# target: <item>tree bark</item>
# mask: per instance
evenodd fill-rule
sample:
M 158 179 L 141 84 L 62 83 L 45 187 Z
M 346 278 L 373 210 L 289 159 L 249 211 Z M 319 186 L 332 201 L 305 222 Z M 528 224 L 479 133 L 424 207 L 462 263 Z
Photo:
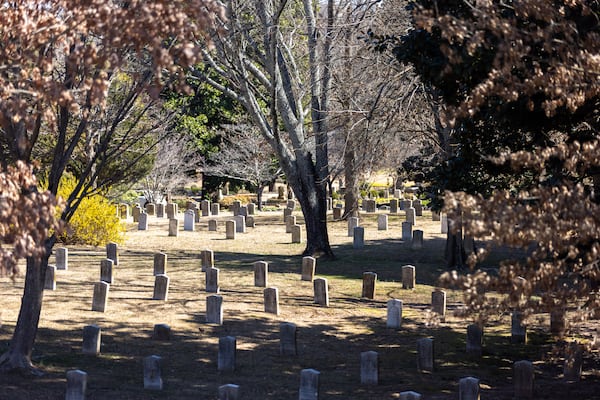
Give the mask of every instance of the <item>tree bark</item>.
M 46 273 L 49 258 L 55 241 L 54 237 L 46 239 L 45 246 L 46 251 L 44 256 L 40 258 L 28 258 L 26 264 L 25 286 L 20 310 L 17 322 L 10 344 L 8 351 L 0 357 L 0 371 L 4 372 L 15 371 L 28 372 L 39 376 L 42 372 L 35 368 L 32 363 L 31 358 L 33 347 L 38 331 L 38 325 L 42 307 L 43 296 Z
M 359 204 L 359 182 L 356 169 L 356 159 L 354 151 L 352 149 L 352 144 L 349 144 L 344 153 L 344 166 L 345 188 L 344 198 L 345 202 L 344 219 L 349 217 L 358 216 Z

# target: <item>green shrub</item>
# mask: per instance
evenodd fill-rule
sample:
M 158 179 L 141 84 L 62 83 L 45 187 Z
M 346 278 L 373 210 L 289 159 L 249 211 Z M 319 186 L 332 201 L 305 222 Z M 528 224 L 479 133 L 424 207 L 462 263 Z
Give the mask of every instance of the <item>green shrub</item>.
M 122 242 L 125 230 L 125 226 L 117 216 L 116 213 L 115 205 L 110 203 L 107 198 L 99 194 L 94 194 L 83 199 L 76 210 L 63 232 L 59 235 L 59 239 L 66 244 L 87 244 L 96 246 L 105 244 L 109 242 Z M 77 183 L 76 178 L 65 174 L 62 178 L 59 186 L 58 195 L 66 199 L 76 187 Z

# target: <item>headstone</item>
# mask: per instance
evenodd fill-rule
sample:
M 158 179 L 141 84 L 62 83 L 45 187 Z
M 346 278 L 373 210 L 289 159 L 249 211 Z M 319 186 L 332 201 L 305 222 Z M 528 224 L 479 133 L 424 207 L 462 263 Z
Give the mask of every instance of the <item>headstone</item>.
M 153 330 L 153 334 L 152 339 L 162 341 L 169 341 L 171 338 L 171 329 L 169 325 L 165 324 L 155 324 Z
M 56 266 L 57 270 L 68 270 L 68 249 L 64 247 L 57 247 L 56 250 L 55 256 Z
M 367 213 L 375 213 L 376 211 L 376 200 L 370 199 L 367 199 L 363 200 L 363 207 Z
M 213 250 L 207 249 L 203 250 L 202 250 L 200 255 L 201 257 L 201 271 L 205 271 L 209 268 L 213 268 L 214 266 L 214 254 Z
M 231 207 L 233 215 L 234 216 L 240 215 L 239 214 L 241 206 L 241 201 L 237 200 L 235 202 L 234 200 L 231 206 Z
M 290 200 L 287 200 L 286 207 L 287 208 L 291 209 L 293 211 L 296 207 L 296 201 L 292 199 L 288 199 Z
M 343 210 L 341 207 L 334 207 L 333 210 L 333 219 L 335 220 L 339 220 L 342 218 L 342 214 Z
M 210 214 L 210 201 L 205 199 L 206 200 L 202 200 L 200 204 L 201 211 L 201 215 L 204 217 L 211 215 Z
M 145 357 L 143 361 L 144 381 L 144 389 L 153 390 L 163 390 L 163 381 L 161 375 L 161 357 L 154 355 L 150 355 L 152 356 Z
M 404 221 L 404 222 L 400 223 L 402 224 L 402 240 L 405 242 L 411 242 L 413 234 L 412 233 L 412 223 Z
M 292 231 L 292 226 L 295 225 L 296 225 L 296 216 L 290 215 L 289 214 L 286 218 L 285 222 L 286 226 L 286 233 L 291 233 Z
M 301 226 L 296 224 L 292 226 L 291 237 L 292 235 L 291 242 L 294 243 L 301 243 L 302 241 L 302 228 Z
M 255 226 L 255 220 L 254 216 L 247 216 L 246 219 L 246 227 L 249 228 L 254 228 Z
M 396 199 L 391 199 L 390 202 L 390 212 L 391 214 L 395 214 L 398 213 L 398 200 Z
M 434 368 L 434 340 L 430 338 L 422 338 L 417 341 L 417 371 L 426 371 L 433 372 Z
M 288 323 L 284 322 L 280 324 L 280 354 L 282 355 L 297 356 L 297 326 L 293 323 Z
M 565 335 L 566 327 L 565 311 L 562 309 L 557 309 L 559 310 L 554 310 L 550 312 L 550 328 L 551 334 L 555 336 L 562 337 Z
M 246 207 L 247 208 L 247 212 L 248 216 L 253 215 L 255 215 L 256 209 L 256 205 L 253 203 L 248 203 Z
M 432 293 L 431 297 L 432 307 L 432 312 L 436 313 L 441 317 L 442 321 L 445 320 L 446 310 L 446 292 L 440 289 L 435 289 Z
M 404 210 L 405 211 L 412 206 L 412 202 L 413 201 L 404 199 L 400 201 L 400 210 Z
M 352 217 L 348 218 L 348 237 L 353 237 L 354 233 L 354 228 L 358 226 L 359 226 L 359 218 L 357 217 Z
M 378 214 L 378 230 L 381 231 L 387 231 L 388 229 L 388 215 L 384 214 L 380 214 L 379 216 Z
M 169 280 L 170 280 L 166 274 L 155 275 L 155 281 L 153 295 L 153 300 L 162 300 L 166 301 L 168 298 Z
M 66 379 L 67 383 L 65 400 L 85 400 L 86 395 L 87 381 L 87 373 L 83 371 L 79 370 L 69 370 L 66 374 Z
M 138 205 L 137 205 L 132 208 L 132 212 L 133 222 L 135 223 L 139 222 L 139 217 L 142 212 L 142 208 Z
M 412 206 L 415 210 L 415 215 L 418 216 L 422 216 L 423 214 L 423 209 L 421 201 L 422 200 L 416 199 L 412 201 Z
M 299 400 L 318 400 L 319 384 L 319 378 L 320 372 L 316 370 L 312 369 L 302 369 L 301 372 L 299 394 Z
M 82 353 L 90 355 L 97 355 L 100 353 L 101 343 L 101 330 L 99 326 L 95 325 L 86 325 L 83 329 L 83 334 Z
M 156 214 L 155 209 L 156 211 L 156 207 L 154 203 L 147 203 L 145 207 L 145 210 L 147 214 L 153 216 Z
M 231 384 L 227 384 L 219 386 L 218 391 L 218 400 L 239 400 L 240 398 L 240 394 L 239 385 Z
M 366 352 L 362 352 L 360 356 L 361 362 L 360 366 L 361 376 L 361 384 L 366 385 L 378 385 L 378 374 L 379 370 L 378 357 L 378 353 L 374 351 L 368 351 Z
M 247 217 L 248 215 L 248 213 L 247 206 L 240 206 L 238 214 L 238 216 L 242 216 Z
M 412 249 L 422 249 L 423 247 L 423 230 L 414 230 L 413 232 L 413 236 L 411 245 Z
M 219 293 L 220 288 L 219 287 L 219 269 L 210 267 L 206 269 L 206 292 L 213 293 Z
M 226 239 L 235 239 L 236 237 L 236 221 L 234 220 L 229 220 L 225 222 L 226 232 Z
M 441 216 L 439 212 L 437 211 L 432 211 L 432 221 L 441 221 Z
M 175 203 L 167 203 L 166 208 L 166 212 L 168 220 L 169 219 L 176 219 L 178 212 L 178 205 Z
M 466 350 L 467 354 L 477 357 L 481 357 L 482 353 L 483 337 L 483 331 L 479 325 L 475 324 L 471 324 L 467 327 Z
M 194 213 L 194 221 L 195 223 L 199 223 L 200 221 L 201 213 L 200 206 L 198 203 L 194 203 L 194 208 L 192 209 Z
M 411 265 L 404 265 L 406 266 L 402 266 L 402 285 L 403 289 L 414 289 L 416 284 L 416 278 L 415 267 Z
M 564 379 L 568 381 L 579 381 L 581 377 L 583 360 L 583 354 L 584 350 L 582 345 L 574 341 L 565 346 L 565 358 L 563 367 L 563 371 Z
M 313 281 L 316 268 L 316 259 L 313 257 L 307 256 L 302 258 L 302 263 L 301 280 L 306 281 Z
M 514 362 L 513 369 L 514 374 L 513 377 L 515 393 L 515 400 L 531 399 L 533 398 L 534 380 L 534 370 L 532 362 L 524 360 Z
M 167 272 L 167 254 L 160 252 L 154 254 L 153 273 L 154 276 L 164 274 L 168 273 Z
M 403 391 L 405 392 L 400 392 L 399 396 L 399 400 L 422 400 L 422 396 L 420 393 L 412 391 Z
M 223 323 L 223 307 L 222 309 L 223 301 L 223 297 L 219 295 L 211 295 L 206 298 L 207 315 L 206 320 L 207 323 L 212 323 L 220 325 L 224 324 Z
M 353 236 L 353 248 L 355 249 L 359 249 L 364 248 L 365 243 L 364 236 L 364 227 L 358 226 L 357 225 L 354 229 Z
M 399 199 L 400 198 L 402 197 L 402 188 L 400 188 L 394 187 L 394 197 Z
M 409 222 L 413 224 L 414 226 L 416 223 L 416 212 L 415 208 L 411 206 L 412 207 L 408 207 L 405 211 L 406 215 L 406 222 Z
M 218 230 L 218 226 L 217 221 L 216 219 L 211 219 L 209 220 L 208 221 L 208 231 L 212 231 L 216 232 Z
M 373 272 L 364 272 L 363 275 L 362 293 L 361 297 L 370 299 L 374 299 L 375 293 L 375 287 L 377 279 L 377 274 Z
M 148 230 L 148 214 L 144 212 L 141 212 L 138 218 L 138 230 Z
M 232 336 L 227 336 L 219 338 L 218 359 L 218 371 L 234 371 L 236 362 L 236 338 Z
M 192 210 L 186 210 L 184 214 L 184 231 L 194 231 L 195 223 L 195 212 Z
M 398 299 L 390 299 L 387 303 L 387 319 L 386 324 L 387 328 L 397 329 L 401 328 L 402 320 L 402 310 L 403 302 Z
M 448 223 L 448 219 L 447 215 L 443 215 L 442 214 L 440 223 L 441 227 L 441 234 L 448 233 L 448 228 L 449 224 Z
M 108 243 L 106 247 L 107 253 L 107 258 L 112 260 L 115 266 L 119 264 L 118 257 L 118 247 L 117 243 L 111 242 L 109 243 Z
M 212 216 L 218 216 L 220 212 L 220 207 L 219 203 L 212 203 L 211 206 L 211 212 Z
M 289 208 L 285 208 L 283 211 L 283 222 L 286 223 L 288 217 L 292 215 L 293 211 L 293 209 Z
M 459 400 L 480 400 L 480 392 L 479 379 L 472 377 L 466 377 L 459 380 Z
M 274 287 L 265 288 L 263 292 L 264 296 L 264 311 L 268 313 L 273 313 L 271 314 L 279 315 L 279 300 L 278 289 Z
M 254 270 L 254 286 L 261 287 L 268 287 L 268 263 L 264 261 L 258 261 L 253 264 Z
M 96 282 L 94 285 L 92 307 L 92 311 L 104 312 L 106 308 L 107 304 L 108 295 L 110 286 L 107 282 Z
M 120 218 L 123 219 L 128 219 L 130 215 L 130 210 L 128 205 L 126 204 L 120 204 Z
M 52 265 L 47 265 L 46 270 L 44 288 L 44 290 L 56 290 L 56 266 Z
M 527 330 L 523 323 L 523 314 L 518 311 L 513 311 L 511 315 L 511 343 L 527 343 Z
M 327 279 L 323 278 L 317 278 L 313 280 L 314 294 L 314 303 L 327 307 L 329 306 L 328 288 L 328 284 Z
M 101 260 L 100 269 L 100 281 L 102 281 L 111 284 L 114 282 L 114 273 L 113 275 L 114 270 L 113 266 L 114 264 L 112 260 L 107 258 L 108 259 Z
M 177 219 L 169 219 L 169 231 L 168 236 L 172 237 L 176 237 L 178 236 L 179 226 L 179 220 Z
M 159 218 L 164 218 L 165 216 L 165 206 L 163 203 L 160 203 L 156 204 L 156 217 Z

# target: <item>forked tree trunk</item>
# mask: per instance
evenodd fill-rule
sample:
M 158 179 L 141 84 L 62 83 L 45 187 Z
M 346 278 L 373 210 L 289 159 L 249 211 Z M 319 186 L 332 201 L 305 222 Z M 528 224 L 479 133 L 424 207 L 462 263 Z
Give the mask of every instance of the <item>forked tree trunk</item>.
M 43 296 L 46 273 L 49 258 L 55 241 L 54 238 L 48 238 L 45 244 L 45 255 L 41 258 L 28 258 L 26 264 L 25 286 L 18 318 L 13 334 L 8 351 L 0 357 L 0 371 L 6 372 L 20 370 L 18 371 L 29 372 L 37 375 L 41 372 L 35 368 L 31 361 L 31 356 L 38 329 L 38 325 L 42 307 Z

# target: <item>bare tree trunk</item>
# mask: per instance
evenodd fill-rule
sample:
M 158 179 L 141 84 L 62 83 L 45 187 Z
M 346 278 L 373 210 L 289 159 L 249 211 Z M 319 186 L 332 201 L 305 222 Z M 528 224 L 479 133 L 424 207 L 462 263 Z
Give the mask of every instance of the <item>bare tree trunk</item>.
M 27 259 L 24 291 L 20 310 L 17 322 L 10 344 L 8 351 L 0 357 L 0 371 L 6 372 L 13 371 L 25 371 L 39 376 L 42 373 L 34 367 L 31 361 L 31 356 L 38 329 L 38 325 L 41 312 L 46 272 L 51 251 L 55 241 L 54 236 L 45 241 L 46 254 L 40 259 L 30 257 Z
M 356 161 L 355 153 L 351 144 L 349 144 L 344 153 L 344 166 L 345 188 L 344 198 L 345 202 L 344 219 L 350 217 L 358 215 L 359 205 L 359 182 L 355 165 Z
M 266 185 L 258 185 L 257 188 L 257 196 L 258 210 L 262 211 L 262 197 L 265 186 Z

